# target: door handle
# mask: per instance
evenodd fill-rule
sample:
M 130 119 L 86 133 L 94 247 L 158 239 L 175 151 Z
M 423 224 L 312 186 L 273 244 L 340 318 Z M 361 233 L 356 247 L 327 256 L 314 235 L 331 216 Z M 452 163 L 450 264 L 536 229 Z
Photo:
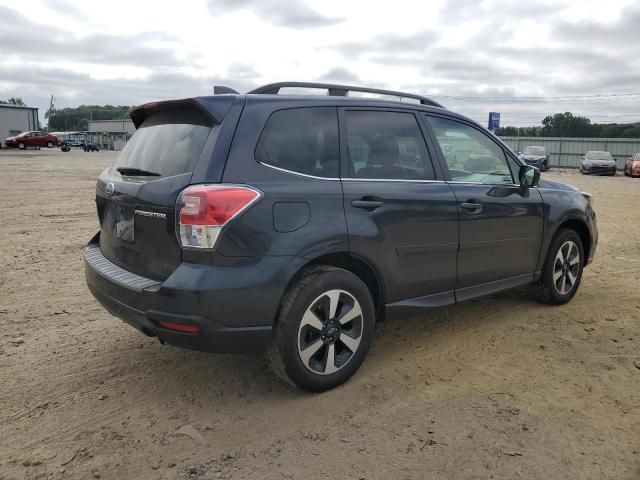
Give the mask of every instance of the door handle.
M 351 202 L 353 207 L 368 210 L 374 210 L 383 206 L 383 202 L 378 200 L 355 200 Z
M 467 202 L 462 202 L 460 205 L 461 208 L 472 214 L 477 214 L 481 212 L 483 207 L 482 208 L 482 204 L 476 201 L 469 201 Z

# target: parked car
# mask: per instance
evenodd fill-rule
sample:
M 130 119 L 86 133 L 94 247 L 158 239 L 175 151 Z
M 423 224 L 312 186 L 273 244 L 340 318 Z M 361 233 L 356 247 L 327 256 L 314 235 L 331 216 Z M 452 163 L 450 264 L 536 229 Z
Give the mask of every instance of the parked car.
M 546 171 L 550 169 L 549 156 L 546 152 L 546 148 L 543 146 L 527 146 L 524 151 L 520 155 L 520 159 L 524 161 L 526 164 L 534 166 L 542 171 Z
M 609 152 L 599 151 L 589 151 L 584 155 L 581 165 L 580 170 L 582 174 L 615 175 L 617 167 L 615 160 Z
M 12 137 L 5 139 L 4 143 L 7 148 L 15 148 L 24 149 L 28 147 L 37 147 L 35 148 L 45 147 L 52 148 L 60 143 L 57 136 L 40 131 L 28 131 Z
M 636 153 L 627 159 L 625 163 L 624 174 L 633 177 L 640 176 L 640 153 Z
M 85 152 L 98 152 L 99 148 L 97 144 L 96 143 L 88 141 L 84 143 L 82 147 Z
M 372 343 L 376 321 L 392 314 L 443 306 L 526 285 L 541 302 L 558 305 L 570 301 L 577 292 L 584 267 L 592 261 L 598 240 L 596 218 L 590 195 L 564 184 L 540 179 L 539 170 L 522 162 L 502 141 L 479 125 L 425 97 L 406 93 L 338 85 L 292 82 L 264 86 L 244 95 L 225 89 L 226 94 L 146 104 L 129 112 L 137 130 L 112 166 L 103 171 L 97 180 L 96 203 L 100 228 L 84 250 L 86 283 L 97 300 L 110 312 L 142 332 L 170 345 L 215 352 L 267 350 L 267 359 L 277 375 L 294 386 L 311 391 L 324 391 L 343 383 L 359 369 Z M 468 169 L 450 168 L 447 152 L 451 139 L 462 140 L 466 150 L 456 152 Z M 327 89 L 332 95 L 279 95 L 280 88 L 289 86 Z M 352 91 L 407 97 L 420 103 L 347 96 Z

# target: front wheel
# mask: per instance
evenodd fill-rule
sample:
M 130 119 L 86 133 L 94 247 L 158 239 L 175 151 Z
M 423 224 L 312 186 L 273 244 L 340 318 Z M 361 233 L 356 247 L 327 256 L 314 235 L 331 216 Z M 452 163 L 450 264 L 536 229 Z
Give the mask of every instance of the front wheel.
M 23 142 L 19 142 L 21 143 L 18 143 L 18 148 L 22 150 L 24 150 L 26 146 Z
M 582 242 L 579 236 L 573 229 L 561 229 L 551 242 L 544 265 L 541 278 L 533 287 L 533 292 L 537 299 L 543 303 L 559 305 L 569 302 L 577 291 L 582 277 L 584 262 L 584 251 Z
M 52 141 L 48 141 L 47 143 L 47 147 L 49 148 L 53 148 L 54 145 Z
M 305 271 L 284 297 L 275 329 L 275 335 L 267 355 L 268 362 L 278 377 L 295 387 L 314 392 L 326 391 L 347 381 L 361 366 L 371 345 L 375 324 L 375 309 L 371 295 L 366 285 L 356 275 L 343 269 L 327 266 L 314 266 Z

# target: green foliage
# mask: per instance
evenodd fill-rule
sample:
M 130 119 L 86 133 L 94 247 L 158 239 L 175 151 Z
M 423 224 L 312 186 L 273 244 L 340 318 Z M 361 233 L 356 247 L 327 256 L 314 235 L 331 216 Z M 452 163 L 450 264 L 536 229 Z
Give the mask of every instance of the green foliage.
M 131 108 L 127 106 L 97 105 L 80 105 L 79 107 L 71 108 L 55 109 L 51 112 L 47 111 L 44 117 L 48 119 L 48 127 L 49 131 L 83 131 L 88 129 L 88 124 L 89 120 L 105 120 L 124 119 L 129 118 L 127 111 Z
M 545 117 L 542 121 L 542 127 L 523 127 L 519 128 L 510 126 L 506 126 L 499 129 L 496 133 L 500 136 L 545 137 L 561 137 L 570 138 L 574 137 L 593 138 L 640 138 L 640 123 L 628 124 L 593 124 L 589 118 L 580 116 L 575 116 L 570 112 L 565 112 Z
M 558 113 L 552 116 L 545 117 L 542 122 L 542 136 L 547 137 L 591 137 L 596 132 L 589 118 L 579 116 L 575 116 L 570 112 Z
M 11 105 L 22 106 L 26 106 L 21 97 L 12 97 L 5 101 L 0 99 L 0 104 Z
M 640 138 L 640 124 L 636 124 L 627 128 L 621 133 L 620 137 L 623 138 Z
M 516 136 L 529 137 L 539 137 L 542 127 L 519 127 L 505 126 L 507 127 L 502 127 L 497 130 L 496 133 L 499 136 L 511 136 L 518 137 Z

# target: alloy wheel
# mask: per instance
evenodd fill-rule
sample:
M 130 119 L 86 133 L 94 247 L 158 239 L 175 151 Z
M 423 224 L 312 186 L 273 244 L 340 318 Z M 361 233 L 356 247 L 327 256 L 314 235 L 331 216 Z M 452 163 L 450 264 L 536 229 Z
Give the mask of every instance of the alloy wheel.
M 302 317 L 298 331 L 298 353 L 300 359 L 307 369 L 316 374 L 327 375 L 335 373 L 345 367 L 355 354 L 361 342 L 363 333 L 363 313 L 360 305 L 354 296 L 343 290 L 335 289 L 323 293 L 312 302 Z
M 559 249 L 554 261 L 553 276 L 553 283 L 556 290 L 560 295 L 566 295 L 572 291 L 576 284 L 581 266 L 579 249 L 575 242 L 568 240 Z

